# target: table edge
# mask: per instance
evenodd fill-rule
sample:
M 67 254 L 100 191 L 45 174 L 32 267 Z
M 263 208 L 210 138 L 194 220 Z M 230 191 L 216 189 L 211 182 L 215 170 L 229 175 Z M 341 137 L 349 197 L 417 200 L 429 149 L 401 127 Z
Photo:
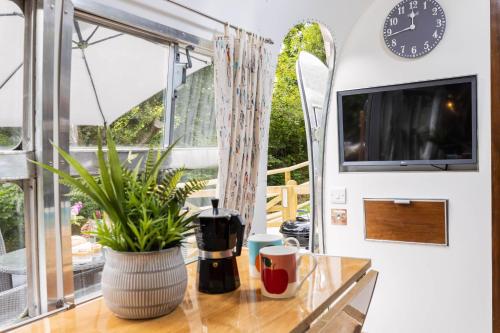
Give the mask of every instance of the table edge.
M 371 259 L 354 258 L 346 257 L 338 257 L 344 259 L 352 259 L 365 260 L 367 261 L 365 265 L 345 283 L 338 289 L 319 306 L 315 310 L 310 313 L 294 328 L 289 333 L 300 333 L 305 332 L 309 329 L 311 324 L 335 301 L 347 290 L 351 287 L 364 276 L 371 267 Z M 329 257 L 335 257 L 334 255 Z

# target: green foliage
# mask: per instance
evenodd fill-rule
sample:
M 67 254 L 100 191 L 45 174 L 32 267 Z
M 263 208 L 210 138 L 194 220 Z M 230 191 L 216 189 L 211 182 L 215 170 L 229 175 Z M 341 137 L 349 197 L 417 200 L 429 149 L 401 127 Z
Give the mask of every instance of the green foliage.
M 173 138 L 179 140 L 177 147 L 193 147 L 216 146 L 214 91 L 214 72 L 213 65 L 209 65 L 187 76 L 186 83 L 176 89 L 175 114 L 173 120 Z M 123 146 L 134 146 L 147 145 L 160 146 L 163 132 L 164 91 L 162 90 L 128 111 L 110 125 L 110 129 L 117 144 Z M 77 133 L 77 146 L 95 146 L 97 142 L 97 136 L 98 126 L 78 126 Z
M 19 127 L 0 127 L 0 149 L 3 148 L 12 149 L 16 147 L 21 141 L 22 137 L 22 129 Z
M 0 184 L 0 230 L 2 233 L 4 239 L 7 252 L 10 252 L 19 249 L 24 248 L 24 213 L 23 204 L 24 206 L 23 192 L 17 185 L 5 183 L 6 184 Z
M 72 189 L 68 195 L 70 199 L 70 202 L 72 206 L 77 203 L 81 202 L 83 206 L 80 211 L 78 215 L 86 219 L 93 219 L 96 211 L 100 210 L 99 206 L 85 194 L 79 191 Z
M 159 146 L 161 142 L 163 130 L 163 115 L 164 111 L 163 98 L 163 91 L 160 92 L 151 97 L 129 111 L 118 119 L 110 126 L 112 134 L 118 145 L 148 145 Z
M 111 131 L 107 129 L 107 156 L 103 152 L 100 130 L 97 135 L 98 141 L 97 158 L 99 166 L 99 175 L 95 178 L 77 161 L 66 152 L 54 145 L 58 152 L 79 175 L 79 178 L 74 178 L 69 174 L 38 162 L 32 162 L 58 175 L 65 184 L 88 196 L 108 215 L 109 222 L 97 223 L 97 231 L 92 233 L 97 237 L 100 244 L 122 252 L 137 252 L 156 251 L 173 247 L 179 246 L 192 229 L 196 215 L 188 216 L 188 212 L 181 212 L 182 208 L 187 197 L 194 192 L 203 189 L 207 183 L 195 179 L 187 182 L 182 186 L 177 186 L 184 173 L 184 169 L 176 169 L 161 172 L 160 168 L 173 147 L 173 144 L 164 152 L 155 153 L 151 148 L 145 161 L 139 161 L 134 169 L 128 167 L 127 162 L 121 163 Z
M 164 111 L 163 100 L 163 90 L 136 106 L 116 120 L 110 126 L 111 132 L 117 145 L 131 146 L 144 145 L 159 146 L 161 142 L 163 130 L 163 115 Z M 78 126 L 77 137 L 78 146 L 95 146 L 97 143 L 97 133 L 99 129 L 103 130 L 103 127 L 93 126 Z
M 302 106 L 296 73 L 296 62 L 301 51 L 306 51 L 314 55 L 325 63 L 326 57 L 323 38 L 318 24 L 299 24 L 292 28 L 285 38 L 282 47 L 278 60 L 272 103 L 272 107 L 269 137 L 268 162 L 268 169 L 274 169 L 294 165 L 308 160 L 306 136 Z M 300 183 L 308 181 L 308 169 L 304 168 L 293 173 L 293 178 Z M 283 184 L 282 175 L 269 176 L 268 185 L 274 185 Z
M 193 169 L 187 170 L 182 180 L 183 182 L 188 179 L 192 178 L 196 178 L 200 180 L 207 180 L 216 179 L 218 175 L 218 170 L 217 166 L 212 168 L 198 169 Z

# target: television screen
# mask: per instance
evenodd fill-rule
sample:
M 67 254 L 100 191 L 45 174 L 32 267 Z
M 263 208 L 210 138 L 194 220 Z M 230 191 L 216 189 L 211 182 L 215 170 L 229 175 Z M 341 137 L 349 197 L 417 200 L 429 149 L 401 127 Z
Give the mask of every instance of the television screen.
M 398 165 L 421 164 L 439 165 L 456 164 L 470 164 L 476 162 L 476 77 L 466 77 L 462 78 L 425 82 L 395 86 L 338 92 L 339 114 L 340 152 L 342 165 Z

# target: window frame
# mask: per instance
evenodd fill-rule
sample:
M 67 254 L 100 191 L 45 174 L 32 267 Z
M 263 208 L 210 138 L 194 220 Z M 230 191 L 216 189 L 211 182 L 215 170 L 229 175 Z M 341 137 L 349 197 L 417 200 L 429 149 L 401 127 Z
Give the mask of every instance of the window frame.
M 169 46 L 173 55 L 177 55 L 182 48 L 192 44 L 194 52 L 213 57 L 213 42 L 151 20 L 90 0 L 8 0 L 20 5 L 24 9 L 25 21 L 23 84 L 23 129 L 22 150 L 0 152 L 0 182 L 14 182 L 20 185 L 24 192 L 25 236 L 28 290 L 28 311 L 30 318 L 6 328 L 10 329 L 65 309 L 73 307 L 75 303 L 72 264 L 70 204 L 65 195 L 68 189 L 59 183 L 58 177 L 31 164 L 28 160 L 35 160 L 69 172 L 68 164 L 57 155 L 50 143 L 51 140 L 67 152 L 70 148 L 70 93 L 73 20 L 77 18 Z M 174 74 L 181 64 L 179 56 L 171 56 L 165 99 L 165 122 L 164 141 L 160 150 L 164 150 L 171 142 L 176 81 Z M 80 162 L 91 161 L 92 150 L 71 151 Z M 120 153 L 126 155 L 129 151 L 145 154 L 147 150 L 143 147 L 128 147 Z M 167 161 L 165 166 L 173 166 L 172 161 Z
M 34 159 L 35 134 L 34 129 L 35 114 L 34 110 L 35 74 L 34 68 L 35 50 L 35 16 L 36 8 L 33 0 L 6 0 L 17 4 L 24 15 L 24 43 L 22 77 L 23 75 L 23 105 L 21 150 L 4 150 L 0 152 L 0 183 L 10 183 L 18 185 L 24 193 L 24 220 L 27 273 L 26 277 L 28 289 L 27 302 L 28 316 L 33 317 L 40 315 L 40 288 L 38 270 L 37 212 L 36 199 L 36 183 L 34 169 L 27 160 Z

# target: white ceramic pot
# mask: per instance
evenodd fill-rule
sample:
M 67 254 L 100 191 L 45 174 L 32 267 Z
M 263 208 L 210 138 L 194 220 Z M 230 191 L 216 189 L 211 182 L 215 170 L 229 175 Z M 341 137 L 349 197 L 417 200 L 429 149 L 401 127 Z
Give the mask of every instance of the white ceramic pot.
M 118 252 L 107 248 L 105 253 L 106 259 L 102 276 L 102 291 L 105 302 L 109 309 L 118 317 L 128 319 L 144 319 L 158 317 L 172 312 L 183 300 L 187 285 L 187 272 L 180 247 L 176 247 L 162 251 L 138 253 L 130 252 Z

